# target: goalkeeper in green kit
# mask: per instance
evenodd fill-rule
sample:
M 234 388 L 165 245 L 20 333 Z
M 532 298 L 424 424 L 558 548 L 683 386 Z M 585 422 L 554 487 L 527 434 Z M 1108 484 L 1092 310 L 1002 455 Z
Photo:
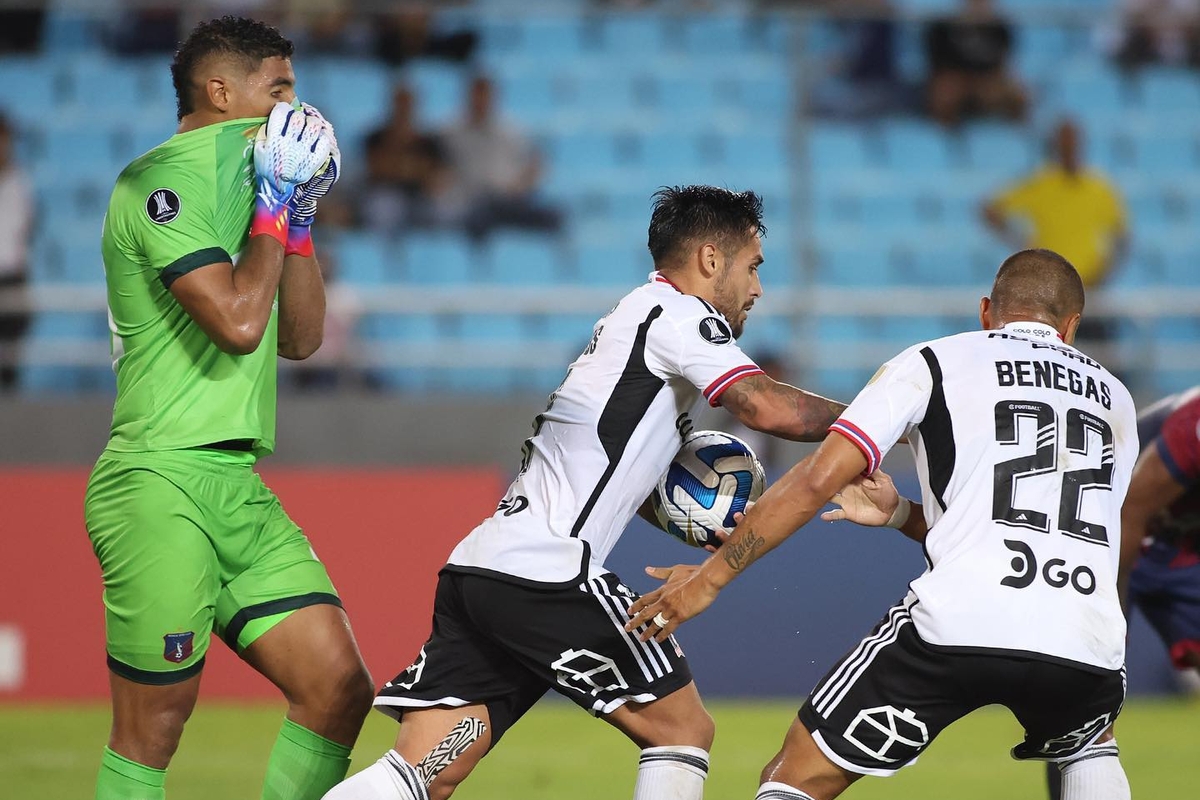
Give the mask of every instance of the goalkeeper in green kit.
M 304 359 L 320 346 L 325 309 L 324 286 L 309 234 L 317 201 L 337 179 L 340 158 L 331 125 L 314 109 L 296 102 L 291 43 L 268 25 L 232 16 L 199 24 L 180 47 L 171 66 L 181 120 L 176 135 L 125 167 L 112 194 L 102 238 L 117 390 L 110 440 L 90 476 L 85 503 L 87 530 L 102 570 L 113 719 L 96 786 L 96 800 L 165 798 L 164 775 L 197 698 L 210 633 L 219 636 L 240 658 L 279 687 L 290 706 L 268 763 L 262 798 L 276 800 L 318 798 L 345 775 L 351 751 L 374 692 L 334 587 L 308 541 L 254 471 L 255 461 L 274 450 L 277 358 Z

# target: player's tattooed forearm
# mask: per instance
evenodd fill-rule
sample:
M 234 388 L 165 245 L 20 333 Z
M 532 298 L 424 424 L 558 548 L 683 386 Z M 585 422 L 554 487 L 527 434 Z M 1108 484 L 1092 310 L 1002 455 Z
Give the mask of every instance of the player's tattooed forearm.
M 759 551 L 763 548 L 766 543 L 764 538 L 755 533 L 752 528 L 747 528 L 743 536 L 736 540 L 731 540 L 721 547 L 719 551 L 730 568 L 739 573 L 757 559 Z
M 804 392 L 796 392 L 795 397 L 796 414 L 810 434 L 822 439 L 827 432 L 830 425 L 837 420 L 845 409 L 847 405 L 825 398 Z

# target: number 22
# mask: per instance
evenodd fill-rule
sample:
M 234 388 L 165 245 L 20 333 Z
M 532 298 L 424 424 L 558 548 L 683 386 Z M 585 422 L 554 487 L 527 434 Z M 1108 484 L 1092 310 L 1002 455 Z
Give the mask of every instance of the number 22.
M 996 442 L 1005 446 L 1019 444 L 1018 422 L 1021 417 L 1032 418 L 1036 425 L 1036 449 L 1032 455 L 1021 456 L 996 464 L 994 468 L 993 519 L 1002 524 L 1045 532 L 1049 532 L 1049 515 L 1043 511 L 1013 507 L 1017 480 L 1056 471 L 1059 428 L 1057 415 L 1051 405 L 1040 402 L 1002 401 L 995 406 L 995 422 Z M 1101 439 L 1100 466 L 1063 472 L 1057 527 L 1065 535 L 1108 547 L 1107 527 L 1101 524 L 1080 519 L 1079 514 L 1083 492 L 1087 489 L 1111 490 L 1113 467 L 1113 438 L 1111 428 L 1104 420 L 1078 409 L 1070 409 L 1066 415 L 1065 425 L 1066 447 L 1071 452 L 1088 455 L 1089 431 L 1097 434 Z

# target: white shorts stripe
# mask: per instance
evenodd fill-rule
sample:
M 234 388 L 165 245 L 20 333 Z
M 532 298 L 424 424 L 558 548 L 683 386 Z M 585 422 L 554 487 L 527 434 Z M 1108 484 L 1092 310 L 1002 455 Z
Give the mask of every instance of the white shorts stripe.
M 862 640 L 828 678 L 824 683 L 818 685 L 812 696 L 812 702 L 815 707 L 824 701 L 827 694 L 848 670 L 853 669 L 858 660 L 862 657 L 864 651 L 877 636 L 886 635 L 886 631 L 893 625 L 895 618 L 902 610 L 904 606 L 900 605 L 889 610 L 885 622 L 877 633 Z
M 618 607 L 606 591 L 607 587 L 602 580 L 594 579 L 587 582 L 588 593 L 593 595 L 597 601 L 607 614 L 614 625 L 620 632 L 627 646 L 642 670 L 644 677 L 650 682 L 665 675 L 661 665 L 654 658 L 651 652 L 645 648 L 644 643 L 636 641 L 636 633 L 627 633 L 624 629 L 624 623 L 618 616 L 617 611 Z
M 882 646 L 894 640 L 903 622 L 911 620 L 908 609 L 909 603 L 906 597 L 905 601 L 889 610 L 887 619 L 877 632 L 863 639 L 859 644 L 828 679 L 816 689 L 812 697 L 812 705 L 817 712 L 824 716 L 836 705 L 840 698 L 833 700 L 833 695 L 843 695 L 845 689 L 857 679 L 858 675 L 874 657 L 875 652 Z
M 911 616 L 905 615 L 898 618 L 895 626 L 888 637 L 884 640 L 875 643 L 864 662 L 850 674 L 846 678 L 843 684 L 832 698 L 819 711 L 823 716 L 832 712 L 870 665 L 878 654 L 887 646 L 895 643 L 904 624 L 911 624 Z

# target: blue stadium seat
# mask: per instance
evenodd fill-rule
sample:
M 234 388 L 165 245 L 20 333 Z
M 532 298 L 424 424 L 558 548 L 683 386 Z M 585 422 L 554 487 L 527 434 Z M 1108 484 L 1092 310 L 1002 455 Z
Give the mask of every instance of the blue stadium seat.
M 978 280 L 973 267 L 972 249 L 973 243 L 969 238 L 950 238 L 946 233 L 930 231 L 919 238 L 899 242 L 894 246 L 892 264 L 896 282 L 934 287 L 975 284 Z
M 730 56 L 746 53 L 746 18 L 739 15 L 698 13 L 682 17 L 682 40 L 685 52 L 703 58 Z
M 479 255 L 464 236 L 446 233 L 413 232 L 407 235 L 401 243 L 407 270 L 407 281 L 417 284 L 455 284 L 469 282 L 483 271 Z
M 336 239 L 331 242 L 336 261 L 337 279 L 342 282 L 367 286 L 378 285 L 400 280 L 404 273 L 404 265 L 396 255 L 395 243 L 373 233 L 346 231 L 339 233 Z
M 544 316 L 540 324 L 546 338 L 562 342 L 572 346 L 577 345 L 580 353 L 590 340 L 595 325 L 600 315 L 596 314 L 551 314 Z
M 1197 145 L 1192 136 L 1168 135 L 1144 135 L 1129 140 L 1134 158 L 1134 165 L 1142 172 L 1154 175 L 1167 176 L 1193 172 L 1197 165 Z
M 519 314 L 510 314 L 475 313 L 461 315 L 458 321 L 456 338 L 473 341 L 483 341 L 493 343 L 510 343 L 517 347 L 525 337 L 524 316 Z
M 1021 129 L 1011 125 L 983 124 L 974 124 L 965 130 L 965 143 L 968 162 L 972 167 L 1015 172 L 1031 167 L 1032 153 L 1028 138 Z
M 76 54 L 90 50 L 98 50 L 102 45 L 102 36 L 98 28 L 96 15 L 81 13 L 74 9 L 52 7 L 58 4 L 46 4 L 52 6 L 46 10 L 41 39 L 42 48 L 48 53 L 65 54 Z
M 463 69 L 457 66 L 418 61 L 399 72 L 398 80 L 409 83 L 418 98 L 417 109 L 421 123 L 441 125 L 457 121 L 465 107 L 467 82 Z M 503 85 L 499 85 L 496 100 L 499 107 L 506 108 L 518 98 L 505 92 Z M 384 100 L 376 99 L 370 104 L 373 109 L 386 108 Z
M 811 167 L 815 170 L 863 169 L 867 167 L 870 160 L 865 132 L 861 126 L 825 123 L 817 123 L 812 126 L 808 135 L 808 154 Z
M 526 285 L 554 284 L 560 280 L 562 256 L 559 242 L 545 235 L 504 232 L 497 232 L 490 237 L 486 256 L 490 269 L 490 279 L 505 284 Z
M 618 146 L 615 136 L 605 133 L 583 132 L 561 136 L 553 140 L 550 150 L 551 161 L 555 170 L 560 170 L 569 175 L 607 172 L 619 167 Z
M 1143 105 L 1152 111 L 1174 112 L 1184 109 L 1196 109 L 1200 104 L 1200 80 L 1193 71 L 1180 68 L 1176 69 L 1148 67 L 1139 72 L 1140 94 Z
M 64 279 L 75 283 L 101 285 L 105 282 L 105 270 L 100 245 L 100 230 L 97 226 L 94 236 L 77 236 L 60 242 Z
M 820 238 L 815 245 L 817 283 L 830 285 L 879 287 L 889 285 L 894 281 L 890 268 L 892 246 L 878 237 L 864 236 L 861 228 L 829 229 L 818 232 Z
M 51 116 L 58 103 L 64 100 L 69 83 L 57 62 L 47 59 L 19 56 L 0 56 L 0 84 L 5 112 L 15 122 L 38 125 Z
M 608 13 L 596 21 L 592 22 L 583 32 L 584 41 L 595 41 L 607 54 L 615 56 L 636 56 L 643 59 L 647 54 L 657 53 L 669 46 L 669 38 L 664 35 L 664 18 L 652 13 L 633 13 Z
M 885 151 L 893 169 L 909 171 L 937 171 L 949 169 L 954 161 L 953 151 L 956 144 L 951 137 L 931 123 L 921 123 L 894 121 L 883 125 L 882 132 Z
M 631 288 L 644 280 L 654 267 L 644 242 L 627 242 L 617 239 L 607 241 L 578 244 L 575 265 L 578 282 L 587 285 L 620 287 L 627 286 Z
M 1193 242 L 1190 246 L 1185 246 L 1165 249 L 1163 262 L 1164 272 L 1163 279 L 1166 285 L 1200 286 L 1200 246 Z
M 569 15 L 548 15 L 544 17 L 532 17 L 520 20 L 517 51 L 532 58 L 547 60 L 568 60 L 578 55 L 581 48 L 581 32 L 579 20 Z
M 140 114 L 145 102 L 146 90 L 142 83 L 143 71 L 140 64 L 123 59 L 110 58 L 95 54 L 75 57 L 65 62 L 68 68 L 72 101 L 71 106 L 86 115 L 89 125 L 98 119 L 108 121 L 123 121 Z M 164 125 L 170 122 L 168 118 L 163 120 Z

